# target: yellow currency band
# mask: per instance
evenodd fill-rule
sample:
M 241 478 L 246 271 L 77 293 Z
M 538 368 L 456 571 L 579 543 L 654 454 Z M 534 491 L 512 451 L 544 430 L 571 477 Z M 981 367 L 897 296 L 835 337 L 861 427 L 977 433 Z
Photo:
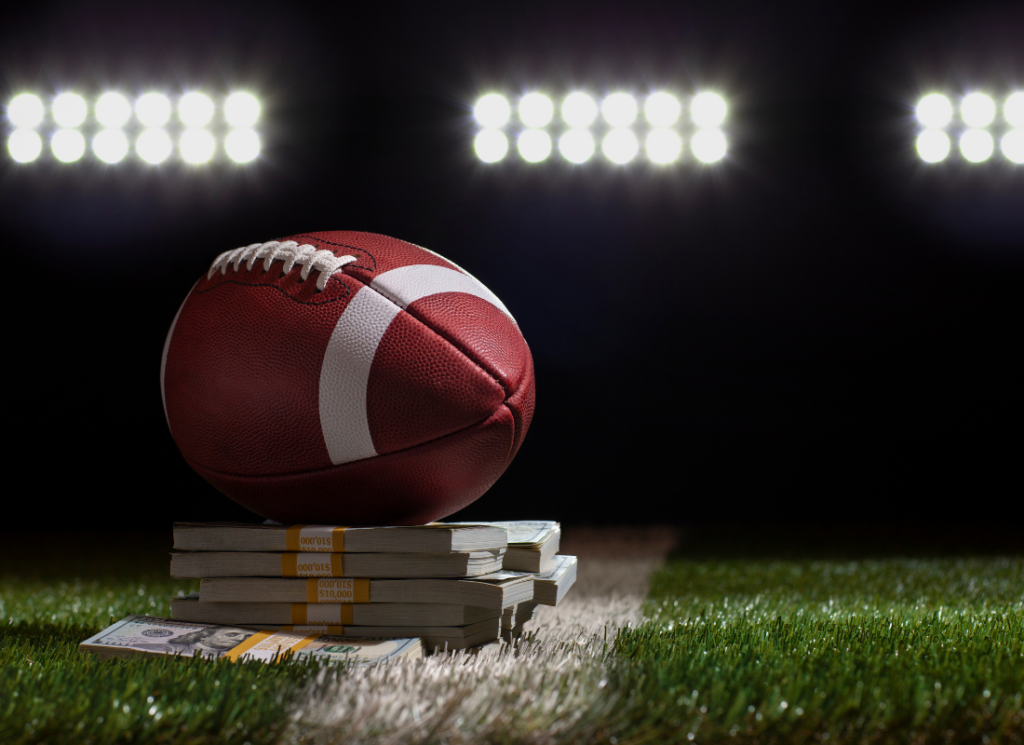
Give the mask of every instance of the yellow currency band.
M 303 548 L 301 545 L 301 530 L 309 526 L 302 524 L 289 527 L 286 530 L 286 550 L 290 552 L 303 552 Z M 331 530 L 332 547 L 331 551 L 337 553 L 343 553 L 345 550 L 345 542 L 344 535 L 346 527 L 336 527 Z
M 251 636 L 236 647 L 226 653 L 225 657 L 233 662 L 237 661 L 239 657 L 256 645 L 272 635 L 274 631 L 260 631 Z
M 300 576 L 298 570 L 298 554 L 292 553 L 283 553 L 281 556 L 281 577 L 296 577 Z M 325 554 L 330 557 L 331 571 L 330 577 L 344 577 L 343 557 L 340 553 Z
M 291 604 L 291 619 L 292 625 L 298 625 L 303 626 L 311 623 L 308 619 L 309 613 L 307 604 Z M 339 615 L 338 622 L 343 625 L 349 625 L 353 624 L 353 608 L 351 604 L 340 604 Z M 314 620 L 313 625 L 320 623 Z
M 366 603 L 370 602 L 370 580 L 366 579 L 351 579 L 342 581 L 351 583 L 353 603 Z M 320 603 L 320 589 L 326 589 L 325 584 L 335 582 L 335 580 L 327 579 L 307 579 L 307 603 Z

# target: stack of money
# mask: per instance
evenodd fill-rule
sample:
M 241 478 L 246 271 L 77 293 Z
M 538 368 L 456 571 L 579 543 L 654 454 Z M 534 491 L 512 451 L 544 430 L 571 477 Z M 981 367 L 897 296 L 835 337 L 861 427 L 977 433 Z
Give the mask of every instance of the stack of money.
M 557 523 L 439 524 L 410 527 L 287 526 L 272 524 L 209 523 L 176 523 L 170 574 L 177 578 L 200 578 L 200 593 L 171 599 L 172 619 L 181 622 L 224 625 L 299 634 L 319 633 L 339 638 L 420 638 L 426 650 L 469 648 L 504 637 L 507 641 L 520 636 L 537 603 L 556 604 L 575 580 L 576 557 L 555 556 L 561 531 Z M 502 566 L 510 553 L 517 571 Z

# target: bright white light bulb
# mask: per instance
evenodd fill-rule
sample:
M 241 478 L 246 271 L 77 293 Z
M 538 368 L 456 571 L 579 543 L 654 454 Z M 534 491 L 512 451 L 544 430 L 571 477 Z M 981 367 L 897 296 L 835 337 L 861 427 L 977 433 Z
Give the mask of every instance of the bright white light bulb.
M 215 148 L 215 141 L 211 134 L 205 130 L 199 129 L 188 129 L 181 135 L 180 146 L 181 155 L 184 161 L 191 164 L 201 164 L 206 163 L 212 158 Z
M 918 136 L 916 143 L 916 149 L 921 159 L 928 163 L 936 163 L 942 161 L 948 156 L 951 149 L 951 143 L 947 134 L 937 129 L 927 129 Z
M 682 140 L 676 132 L 670 129 L 654 129 L 648 135 L 646 141 L 646 149 L 649 159 L 653 162 L 659 164 L 668 164 L 677 161 L 682 153 Z
M 106 129 L 97 134 L 93 139 L 92 146 L 97 157 L 104 162 L 111 164 L 120 162 L 128 152 L 128 141 L 123 132 L 115 129 Z
M 1024 92 L 1018 92 L 1009 96 L 1005 102 L 1004 111 L 1004 115 L 1007 122 L 1015 127 L 1024 127 Z
M 131 116 L 132 109 L 128 100 L 121 94 L 114 92 L 109 92 L 102 95 L 97 101 L 95 111 L 97 119 L 104 127 L 115 128 L 124 125 Z
M 32 94 L 21 94 L 12 98 L 7 109 L 8 120 L 16 127 L 23 128 L 30 128 L 36 126 L 42 121 L 44 114 L 43 104 L 39 97 Z
M 498 128 L 503 126 L 509 119 L 511 115 L 511 108 L 507 99 L 500 94 L 492 93 L 481 97 L 474 108 L 474 115 L 479 124 L 487 128 Z
M 1001 148 L 1006 158 L 1015 163 L 1020 164 L 1024 164 L 1024 129 L 1014 129 L 1007 133 L 1001 140 Z
M 230 158 L 237 163 L 248 163 L 254 160 L 259 154 L 261 150 L 260 139 L 252 129 L 239 129 L 229 133 L 225 140 L 225 150 Z
M 171 114 L 171 102 L 167 97 L 159 93 L 149 93 L 140 97 L 136 102 L 135 111 L 139 120 L 147 127 L 161 127 L 169 121 Z
M 532 128 L 545 126 L 552 120 L 554 112 L 554 106 L 550 98 L 540 93 L 531 93 L 524 96 L 519 102 L 519 116 L 523 123 Z
M 214 106 L 210 98 L 200 92 L 191 92 L 186 94 L 180 99 L 178 109 L 179 117 L 184 124 L 191 127 L 202 127 L 210 122 L 214 113 Z
M 562 104 L 562 118 L 572 127 L 585 127 L 591 124 L 597 116 L 598 112 L 597 103 L 588 95 L 581 92 L 575 92 L 568 95 Z
M 627 127 L 635 121 L 638 109 L 636 100 L 630 95 L 625 93 L 613 93 L 604 99 L 601 108 L 602 113 L 606 121 L 614 127 Z
M 655 127 L 667 127 L 673 125 L 678 120 L 681 113 L 681 103 L 673 96 L 664 92 L 658 92 L 649 96 L 645 103 L 645 115 L 648 122 Z
M 721 131 L 716 129 L 704 129 L 697 132 L 694 136 L 691 144 L 695 157 L 703 163 L 713 163 L 722 159 L 726 153 L 727 147 L 726 139 Z
M 51 140 L 51 148 L 54 155 L 60 162 L 69 163 L 77 161 L 84 155 L 86 147 L 85 139 L 79 131 L 70 129 L 61 129 L 54 134 Z
M 974 93 L 965 97 L 961 104 L 961 115 L 965 123 L 972 127 L 984 127 L 988 125 L 994 120 L 996 113 L 996 105 L 992 98 L 982 93 Z
M 969 129 L 960 138 L 960 148 L 964 158 L 973 163 L 982 162 L 990 158 L 994 150 L 994 144 L 992 136 L 986 131 L 978 129 Z
M 602 145 L 602 151 L 608 159 L 617 164 L 625 164 L 631 161 L 636 155 L 639 149 L 639 144 L 636 137 L 630 129 L 614 129 L 605 136 Z
M 478 133 L 474 141 L 474 149 L 479 159 L 486 163 L 493 163 L 502 160 L 507 153 L 509 146 L 508 140 L 504 133 L 494 129 L 486 129 Z
M 225 117 L 230 125 L 236 127 L 252 127 L 258 119 L 261 111 L 260 103 L 253 95 L 243 92 L 239 92 L 230 95 L 225 102 Z
M 565 159 L 576 164 L 581 164 L 587 161 L 593 155 L 595 148 L 594 140 L 589 131 L 582 129 L 572 129 L 561 136 L 559 140 L 559 149 Z
M 87 106 L 85 100 L 79 95 L 72 93 L 64 93 L 55 98 L 52 105 L 52 112 L 54 120 L 62 127 L 77 127 L 83 123 L 87 115 Z
M 916 115 L 921 124 L 929 128 L 940 128 L 949 123 L 953 114 L 952 104 L 947 96 L 940 94 L 931 94 L 923 97 L 919 102 L 916 109 Z
M 173 146 L 170 138 L 164 130 L 158 129 L 148 129 L 141 134 L 136 143 L 136 151 L 143 160 L 151 164 L 158 164 L 163 162 L 170 156 Z
M 518 137 L 517 147 L 522 158 L 528 162 L 534 163 L 543 161 L 549 157 L 552 149 L 551 137 L 544 131 L 537 129 L 527 129 Z
M 691 116 L 694 123 L 701 127 L 716 127 L 724 121 L 726 114 L 726 103 L 722 97 L 714 93 L 704 92 L 695 96 L 691 104 Z
M 42 151 L 42 141 L 36 132 L 26 129 L 18 129 L 11 134 L 8 140 L 8 150 L 11 156 L 16 162 L 25 163 L 34 161 Z

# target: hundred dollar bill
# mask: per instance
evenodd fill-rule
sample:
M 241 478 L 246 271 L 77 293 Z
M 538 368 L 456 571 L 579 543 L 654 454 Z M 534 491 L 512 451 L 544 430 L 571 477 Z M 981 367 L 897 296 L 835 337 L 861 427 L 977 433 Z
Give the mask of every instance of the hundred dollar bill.
M 290 653 L 290 661 L 301 661 L 308 658 L 362 664 L 423 656 L 423 645 L 419 638 L 380 639 L 376 638 L 345 638 L 327 633 L 325 629 L 300 631 L 262 631 L 210 624 L 185 622 L 132 614 L 81 643 L 79 652 L 95 654 L 102 659 L 147 654 L 194 656 L 216 659 L 277 661 L 286 653 Z
M 553 534 L 560 531 L 560 524 L 555 521 L 522 520 L 524 521 L 494 521 L 471 523 L 442 523 L 446 526 L 467 525 L 484 525 L 504 528 L 508 534 L 507 541 L 510 547 L 514 544 L 521 546 L 534 546 L 543 544 L 551 538 Z

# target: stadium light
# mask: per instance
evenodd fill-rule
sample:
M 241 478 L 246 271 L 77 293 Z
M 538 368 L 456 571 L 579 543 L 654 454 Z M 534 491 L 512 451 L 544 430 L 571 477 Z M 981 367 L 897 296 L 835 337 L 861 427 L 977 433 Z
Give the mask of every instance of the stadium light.
M 1006 158 L 1012 162 L 1018 164 L 1024 164 L 1024 129 L 1014 129 L 1007 133 L 1001 140 L 1001 148 Z
M 105 129 L 94 136 L 92 144 L 94 153 L 102 161 L 109 164 L 114 164 L 123 160 L 127 153 L 129 148 L 127 137 L 122 131 L 114 129 Z
M 1016 92 L 1008 97 L 1004 106 L 1004 116 L 1007 123 L 1014 127 L 1024 127 L 1024 92 Z
M 261 150 L 261 144 L 257 133 L 250 129 L 238 129 L 229 133 L 225 140 L 225 149 L 230 159 L 237 163 L 242 164 L 251 162 L 257 158 Z
M 714 93 L 704 92 L 695 96 L 691 104 L 691 115 L 694 123 L 701 127 L 717 127 L 724 121 L 726 114 L 726 104 L 722 97 Z
M 507 99 L 502 95 L 494 93 L 481 97 L 474 108 L 474 115 L 478 123 L 486 128 L 494 129 L 504 126 L 511 116 L 511 108 Z
M 186 94 L 180 99 L 178 109 L 179 117 L 186 126 L 195 127 L 201 127 L 207 125 L 212 119 L 214 112 L 214 104 L 207 95 L 197 92 L 191 92 Z
M 691 144 L 695 157 L 703 163 L 708 164 L 716 162 L 723 158 L 727 149 L 727 144 L 723 133 L 716 129 L 702 129 L 695 134 Z
M 42 120 L 44 116 L 44 107 L 40 98 L 32 94 L 20 94 L 11 100 L 7 109 L 7 116 L 10 122 L 17 128 L 31 128 L 37 126 Z
M 163 129 L 148 129 L 141 134 L 136 142 L 136 153 L 146 162 L 154 165 L 162 163 L 170 156 L 173 149 L 171 139 Z
M 574 128 L 587 127 L 596 119 L 598 112 L 597 103 L 588 95 L 581 92 L 575 92 L 568 95 L 563 102 L 562 109 L 562 117 L 567 124 Z
M 967 125 L 973 128 L 985 127 L 992 123 L 995 118 L 996 112 L 995 102 L 990 96 L 980 93 L 974 93 L 965 97 L 961 103 L 961 117 Z
M 604 99 L 601 106 L 601 111 L 606 121 L 613 127 L 626 127 L 632 125 L 636 118 L 638 109 L 636 100 L 631 95 L 624 93 L 613 93 Z
M 665 165 L 676 162 L 682 154 L 682 140 L 678 134 L 670 129 L 661 128 L 652 130 L 648 135 L 646 142 L 646 152 L 651 162 L 661 165 Z
M 946 133 L 937 129 L 926 129 L 917 137 L 916 148 L 921 159 L 927 163 L 935 163 L 943 161 L 949 154 L 951 149 L 951 141 Z
M 63 163 L 72 163 L 82 158 L 86 149 L 85 139 L 79 131 L 72 129 L 61 129 L 54 134 L 51 140 L 51 149 L 55 158 Z
M 486 163 L 492 163 L 497 162 L 503 159 L 507 153 L 508 149 L 508 140 L 504 133 L 493 129 L 485 129 L 478 134 L 474 142 L 474 148 L 480 160 Z
M 994 150 L 993 138 L 987 131 L 979 129 L 968 129 L 960 138 L 960 149 L 965 159 L 973 163 L 980 163 L 990 158 Z
M 522 158 L 528 162 L 535 163 L 543 161 L 549 157 L 552 149 L 552 142 L 550 136 L 541 129 L 526 129 L 519 135 L 517 142 L 517 148 Z
M 8 139 L 8 150 L 13 160 L 20 163 L 30 163 L 38 158 L 42 149 L 42 140 L 36 132 L 29 129 L 16 129 Z
M 639 145 L 636 137 L 630 129 L 614 129 L 606 135 L 602 143 L 602 150 L 606 157 L 613 162 L 620 165 L 628 163 L 635 157 L 639 150 Z
M 108 128 L 117 128 L 126 124 L 131 116 L 132 108 L 127 99 L 121 94 L 114 92 L 109 92 L 101 95 L 96 104 L 95 113 L 100 124 Z
M 656 127 L 669 127 L 675 124 L 681 115 L 681 104 L 673 95 L 663 92 L 656 92 L 648 97 L 645 103 L 645 117 L 650 124 Z
M 215 150 L 215 142 L 213 136 L 205 130 L 199 129 L 187 129 L 180 138 L 180 152 L 183 160 L 188 163 L 196 165 L 206 163 L 210 161 Z
M 953 108 L 949 98 L 941 94 L 931 94 L 923 97 L 919 102 L 916 108 L 916 115 L 921 124 L 930 129 L 942 128 L 952 120 Z
M 523 96 L 519 104 L 519 115 L 522 122 L 530 128 L 544 127 L 550 123 L 554 114 L 554 105 L 550 98 L 540 93 L 531 93 Z
M 259 118 L 261 109 L 259 101 L 251 93 L 240 92 L 229 95 L 225 103 L 225 118 L 232 127 L 253 127 Z
M 85 120 L 87 116 L 87 106 L 85 100 L 80 96 L 74 93 L 63 93 L 55 98 L 52 105 L 52 114 L 56 123 L 62 127 L 71 128 L 80 126 Z
M 149 93 L 140 97 L 136 102 L 135 109 L 136 115 L 141 123 L 147 127 L 161 127 L 167 124 L 171 116 L 171 102 L 167 97 L 159 93 Z
M 590 132 L 584 129 L 571 129 L 559 138 L 559 149 L 565 159 L 574 164 L 581 164 L 589 160 L 595 150 L 594 140 Z

